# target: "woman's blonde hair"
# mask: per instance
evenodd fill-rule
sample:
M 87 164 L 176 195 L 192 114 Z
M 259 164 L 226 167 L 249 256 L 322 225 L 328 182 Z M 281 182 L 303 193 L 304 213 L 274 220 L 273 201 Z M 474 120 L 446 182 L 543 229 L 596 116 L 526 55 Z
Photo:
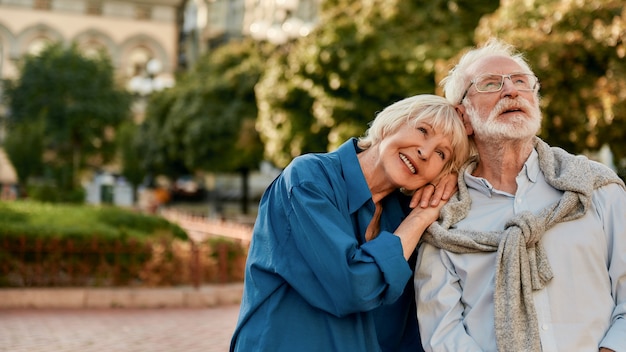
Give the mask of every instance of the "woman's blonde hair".
M 435 131 L 446 135 L 450 138 L 453 154 L 443 169 L 442 174 L 458 171 L 469 156 L 470 148 L 465 129 L 459 116 L 453 105 L 444 98 L 436 95 L 422 94 L 406 98 L 391 105 L 379 112 L 364 135 L 358 141 L 358 146 L 362 149 L 366 149 L 380 142 L 384 136 L 394 133 L 401 128 L 416 128 L 418 123 L 427 123 L 432 126 Z

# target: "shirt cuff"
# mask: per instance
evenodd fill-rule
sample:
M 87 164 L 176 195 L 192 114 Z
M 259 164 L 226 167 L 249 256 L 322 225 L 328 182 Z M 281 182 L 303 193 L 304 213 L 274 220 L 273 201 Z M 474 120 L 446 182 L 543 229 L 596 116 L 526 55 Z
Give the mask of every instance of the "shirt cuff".
M 618 318 L 611 326 L 604 338 L 602 340 L 599 346 L 611 349 L 615 351 L 626 351 L 626 341 L 623 336 L 626 336 L 626 319 L 622 318 Z
M 374 240 L 367 242 L 360 248 L 374 258 L 382 273 L 385 281 L 389 285 L 384 300 L 386 302 L 392 302 L 396 300 L 401 296 L 408 281 L 412 277 L 413 273 L 407 261 L 404 257 L 401 241 L 399 237 L 387 231 L 382 231 Z

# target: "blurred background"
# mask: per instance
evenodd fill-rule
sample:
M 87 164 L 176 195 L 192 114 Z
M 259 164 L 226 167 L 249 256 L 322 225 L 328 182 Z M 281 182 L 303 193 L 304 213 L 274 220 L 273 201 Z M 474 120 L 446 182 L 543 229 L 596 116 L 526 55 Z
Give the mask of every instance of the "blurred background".
M 134 242 L 156 246 L 155 238 L 181 240 L 189 251 L 212 236 L 233 240 L 229 254 L 217 255 L 214 244 L 199 257 L 241 262 L 263 190 L 294 157 L 309 152 L 329 152 L 351 136 L 361 135 L 378 110 L 407 96 L 422 93 L 442 94 L 437 84 L 464 51 L 494 35 L 516 46 L 525 53 L 541 83 L 542 109 L 545 115 L 540 135 L 552 145 L 585 154 L 612 167 L 624 179 L 626 169 L 626 10 L 622 0 L 0 0 L 0 236 L 4 263 L 0 286 L 29 286 L 29 285 L 180 284 L 175 268 L 168 280 L 155 278 L 155 246 L 142 257 L 127 249 Z M 124 252 L 137 262 L 137 272 L 111 279 L 107 268 L 120 268 Z M 83 264 L 71 264 L 70 260 L 47 271 L 44 262 L 75 256 Z M 240 274 L 202 276 L 202 280 L 239 280 Z M 98 281 L 85 268 L 100 267 L 106 279 Z M 103 258 L 85 265 L 86 252 Z M 176 259 L 175 246 L 167 242 L 172 254 L 159 262 Z

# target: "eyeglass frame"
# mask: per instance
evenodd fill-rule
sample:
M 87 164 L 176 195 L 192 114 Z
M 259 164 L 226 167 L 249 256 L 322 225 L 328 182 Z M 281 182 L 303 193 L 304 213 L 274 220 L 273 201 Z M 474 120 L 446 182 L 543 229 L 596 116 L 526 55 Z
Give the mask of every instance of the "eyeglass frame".
M 501 91 L 504 86 L 504 79 L 507 78 L 512 81 L 511 76 L 516 75 L 524 75 L 532 77 L 536 80 L 531 89 L 526 89 L 516 88 L 517 90 L 524 91 L 534 91 L 538 88 L 539 84 L 539 79 L 535 75 L 531 73 L 521 72 L 515 72 L 508 74 L 498 74 L 488 73 L 482 74 L 471 80 L 469 85 L 466 89 L 461 99 L 460 100 L 459 104 L 463 102 L 468 93 L 470 88 L 475 84 L 478 78 L 485 76 L 501 76 L 501 82 L 500 86 L 497 90 L 489 91 L 482 91 L 477 88 L 476 87 L 476 91 L 480 93 L 493 93 Z

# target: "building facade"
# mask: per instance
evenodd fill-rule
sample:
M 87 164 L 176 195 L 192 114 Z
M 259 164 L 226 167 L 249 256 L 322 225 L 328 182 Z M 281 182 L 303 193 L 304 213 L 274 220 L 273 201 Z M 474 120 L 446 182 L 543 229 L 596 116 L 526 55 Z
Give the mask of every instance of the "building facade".
M 67 44 L 76 43 L 86 55 L 104 50 L 108 53 L 116 70 L 117 79 L 138 96 L 134 105 L 135 120 L 140 123 L 145 109 L 146 97 L 153 91 L 175 84 L 175 72 L 191 67 L 205 53 L 231 40 L 247 36 L 280 44 L 287 40 L 306 35 L 314 25 L 317 18 L 320 0 L 0 0 L 0 79 L 17 79 L 20 60 L 27 54 L 37 54 L 47 43 L 60 42 Z M 4 139 L 3 104 L 0 97 L 0 146 Z M 7 169 L 0 160 L 0 169 Z
M 178 62 L 177 58 L 179 29 L 178 20 L 179 9 L 183 0 L 0 0 L 0 75 L 4 78 L 16 78 L 18 61 L 25 53 L 36 53 L 44 47 L 46 43 L 60 41 L 68 44 L 74 42 L 87 54 L 103 49 L 108 52 L 120 77 L 129 80 L 147 69 L 149 60 L 153 60 L 154 66 L 160 72 L 152 72 L 165 84 L 171 84 Z
M 233 39 L 250 36 L 258 40 L 267 40 L 279 44 L 289 39 L 307 35 L 315 25 L 321 0 L 0 0 L 0 78 L 16 78 L 18 61 L 27 53 L 38 53 L 46 43 L 60 41 L 68 44 L 74 42 L 87 53 L 105 49 L 109 54 L 120 78 L 131 91 L 144 95 L 155 89 L 159 89 L 174 84 L 174 75 L 177 70 L 191 67 L 202 54 Z
M 278 45 L 284 44 L 289 40 L 308 35 L 317 24 L 321 0 L 186 0 L 184 5 L 180 47 L 181 51 L 181 65 L 190 68 L 201 55 L 231 40 L 243 37 L 251 37 L 256 40 L 263 41 L 268 41 Z

